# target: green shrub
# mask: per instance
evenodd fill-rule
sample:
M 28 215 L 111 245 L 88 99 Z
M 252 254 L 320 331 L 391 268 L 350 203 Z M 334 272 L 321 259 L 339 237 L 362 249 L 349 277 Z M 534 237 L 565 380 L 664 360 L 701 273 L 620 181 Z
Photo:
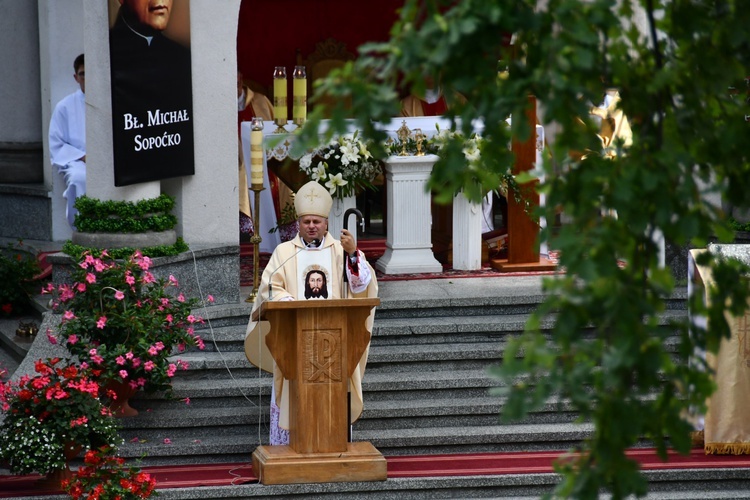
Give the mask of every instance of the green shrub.
M 10 243 L 0 249 L 0 317 L 16 316 L 26 314 L 32 310 L 32 297 L 39 287 L 38 280 L 33 279 L 42 271 L 36 256 L 36 252 L 20 240 L 16 243 Z
M 182 238 L 178 237 L 176 241 L 173 245 L 162 245 L 137 249 L 144 255 L 152 258 L 157 257 L 175 255 L 187 251 L 189 248 Z M 74 244 L 70 241 L 66 241 L 63 245 L 62 251 L 78 260 L 86 252 L 98 257 L 104 249 L 92 248 Z M 136 249 L 131 247 L 123 247 L 125 248 L 106 249 L 108 254 L 116 259 L 122 259 L 126 258 L 134 253 Z
M 150 231 L 162 231 L 173 229 L 177 223 L 177 218 L 170 213 L 176 201 L 165 193 L 156 198 L 142 200 L 135 202 L 109 200 L 103 201 L 85 196 L 76 199 L 75 206 L 79 211 L 75 219 L 75 225 L 78 230 L 84 232 L 131 233 L 140 233 Z
M 731 228 L 735 231 L 750 232 L 750 222 L 744 223 L 742 223 L 733 218 L 729 218 L 729 224 Z

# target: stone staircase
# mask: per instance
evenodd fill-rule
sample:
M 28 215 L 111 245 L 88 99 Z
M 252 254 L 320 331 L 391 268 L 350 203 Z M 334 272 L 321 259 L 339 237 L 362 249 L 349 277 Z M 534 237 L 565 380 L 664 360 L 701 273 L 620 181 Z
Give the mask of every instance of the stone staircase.
M 354 441 L 370 440 L 385 456 L 479 452 L 566 450 L 590 434 L 591 426 L 574 422 L 576 415 L 565 402 L 552 402 L 520 423 L 499 424 L 503 398 L 489 395 L 489 390 L 501 383 L 487 373 L 487 368 L 501 362 L 506 339 L 522 331 L 527 315 L 543 300 L 539 278 L 494 278 L 392 282 L 381 284 L 381 305 L 377 311 L 367 370 L 363 381 L 365 411 L 354 427 Z M 140 395 L 132 403 L 140 412 L 139 417 L 122 419 L 125 442 L 120 453 L 145 465 L 220 463 L 249 463 L 255 446 L 266 444 L 271 377 L 251 366 L 244 357 L 243 338 L 251 304 L 216 306 L 198 312 L 208 320 L 200 332 L 207 349 L 180 355 L 190 363 L 190 369 L 175 376 L 174 399 Z M 555 474 L 515 474 L 509 475 L 394 479 L 373 483 L 331 483 L 275 486 L 255 485 L 160 490 L 163 498 L 323 497 L 328 498 L 535 498 L 550 490 L 558 482 Z M 686 471 L 649 471 L 652 498 L 747 498 L 748 469 L 703 469 Z M 686 315 L 685 291 L 681 289 L 670 302 L 661 322 L 667 327 L 668 318 Z M 710 496 L 720 490 L 721 496 Z
M 541 301 L 541 294 L 437 299 L 431 298 L 401 300 L 384 297 L 377 313 L 367 370 L 363 383 L 366 409 L 354 427 L 354 439 L 371 441 L 384 455 L 391 455 L 565 449 L 585 436 L 589 430 L 588 426 L 571 424 L 575 417 L 566 407 L 552 404 L 523 423 L 516 425 L 500 425 L 498 418 L 502 403 L 500 398 L 488 396 L 488 389 L 500 383 L 487 374 L 487 367 L 500 362 L 506 336 L 522 332 L 526 316 Z M 254 447 L 267 442 L 267 419 L 271 377 L 251 366 L 245 358 L 242 343 L 250 306 L 244 304 L 237 306 L 216 306 L 208 311 L 206 324 L 200 332 L 207 346 L 205 350 L 179 356 L 190 363 L 190 370 L 178 374 L 173 383 L 175 400 L 141 396 L 132 403 L 142 411 L 140 417 L 123 420 L 126 443 L 122 451 L 125 456 L 138 457 L 145 455 L 144 464 L 227 462 L 249 461 Z

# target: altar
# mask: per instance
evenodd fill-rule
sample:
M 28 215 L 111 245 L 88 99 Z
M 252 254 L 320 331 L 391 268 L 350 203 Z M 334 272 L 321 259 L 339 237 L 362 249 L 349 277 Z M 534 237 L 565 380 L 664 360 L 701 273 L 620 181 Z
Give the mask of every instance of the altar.
M 436 227 L 435 215 L 432 211 L 427 183 L 435 157 L 417 174 L 413 171 L 399 177 L 390 166 L 406 157 L 395 156 L 385 160 L 387 191 L 389 182 L 404 182 L 408 189 L 395 188 L 391 183 L 387 204 L 386 262 L 378 263 L 375 267 L 387 274 L 404 274 L 418 272 L 442 272 L 442 267 L 433 254 L 433 231 Z M 280 242 L 278 231 L 268 232 L 277 227 L 276 213 L 271 193 L 268 172 L 269 168 L 294 191 L 308 179 L 289 159 L 299 160 L 292 156 L 296 125 L 290 120 L 285 127 L 286 133 L 277 134 L 278 126 L 271 122 L 264 123 L 263 136 L 263 180 L 265 189 L 260 192 L 260 209 L 259 234 L 262 238 L 259 251 L 271 253 Z M 452 241 L 452 260 L 454 269 L 474 270 L 482 267 L 482 207 L 458 194 L 449 210 L 452 214 L 449 224 L 442 228 L 447 239 Z M 398 142 L 398 129 L 405 124 L 411 130 L 420 129 L 427 138 L 432 137 L 437 131 L 450 129 L 450 121 L 443 117 L 396 117 L 382 126 L 388 137 Z M 524 170 L 541 163 L 544 147 L 544 128 L 537 124 L 529 146 L 532 156 Z M 251 129 L 250 122 L 243 122 L 240 127 L 243 154 L 249 158 Z M 532 229 L 533 234 L 525 235 L 524 245 L 534 246 L 539 229 Z M 532 251 L 531 255 L 546 255 L 547 248 L 543 243 L 540 249 Z M 322 133 L 328 128 L 328 120 L 323 120 L 320 125 Z M 480 134 L 484 126 L 478 121 L 473 128 Z M 246 162 L 247 174 L 250 179 L 250 163 Z M 538 202 L 543 205 L 545 199 L 540 194 Z M 254 201 L 255 193 L 251 191 L 251 205 Z M 349 133 L 355 133 L 353 123 Z M 543 218 L 540 222 L 542 227 L 546 224 Z

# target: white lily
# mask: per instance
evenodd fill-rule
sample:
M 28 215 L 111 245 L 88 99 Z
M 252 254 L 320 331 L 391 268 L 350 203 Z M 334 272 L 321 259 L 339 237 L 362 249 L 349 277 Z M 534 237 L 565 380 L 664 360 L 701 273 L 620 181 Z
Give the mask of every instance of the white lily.
M 329 176 L 329 180 L 325 183 L 325 187 L 329 188 L 329 192 L 332 196 L 335 193 L 338 187 L 347 185 L 348 181 L 344 180 L 341 173 Z
M 327 164 L 324 162 L 319 162 L 317 166 L 312 170 L 311 175 L 312 180 L 317 181 L 325 180 L 327 178 L 327 174 L 326 170 Z

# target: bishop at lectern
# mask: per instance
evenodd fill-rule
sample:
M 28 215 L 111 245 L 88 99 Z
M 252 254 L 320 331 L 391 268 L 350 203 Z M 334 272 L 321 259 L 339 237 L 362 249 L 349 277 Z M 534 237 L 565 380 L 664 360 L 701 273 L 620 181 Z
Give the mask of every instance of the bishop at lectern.
M 271 403 L 270 445 L 289 444 L 289 381 L 284 377 L 269 351 L 264 338 L 270 329 L 256 319 L 263 304 L 270 301 L 339 299 L 344 298 L 377 297 L 378 287 L 374 272 L 361 251 L 357 250 L 354 238 L 346 229 L 341 230 L 340 241 L 327 232 L 328 218 L 332 205 L 332 198 L 326 189 L 316 182 L 312 181 L 300 188 L 295 197 L 294 204 L 299 220 L 299 233 L 295 238 L 276 247 L 268 264 L 264 270 L 245 339 L 245 353 L 252 364 L 274 375 Z M 349 380 L 351 394 L 350 413 L 352 422 L 357 420 L 363 411 L 362 382 L 369 349 L 365 350 Z M 366 328 L 371 334 L 374 317 L 374 307 L 366 321 Z

